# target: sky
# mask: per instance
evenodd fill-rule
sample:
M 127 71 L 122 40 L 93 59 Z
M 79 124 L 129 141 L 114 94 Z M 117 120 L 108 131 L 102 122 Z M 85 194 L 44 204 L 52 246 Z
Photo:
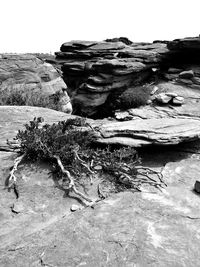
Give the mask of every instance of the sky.
M 135 42 L 145 41 L 150 42 L 154 40 L 172 40 L 178 38 L 193 36 L 198 36 L 200 33 L 200 0 L 0 0 L 0 8 L 1 12 L 0 17 L 0 53 L 16 53 L 39 52 L 53 53 L 59 50 L 62 43 L 73 40 L 90 40 L 98 41 L 110 38 L 124 36 Z

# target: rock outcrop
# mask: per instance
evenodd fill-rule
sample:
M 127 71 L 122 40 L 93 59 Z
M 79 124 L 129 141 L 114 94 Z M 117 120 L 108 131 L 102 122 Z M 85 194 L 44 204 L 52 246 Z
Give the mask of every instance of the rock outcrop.
M 156 83 L 161 79 L 173 80 L 175 79 L 180 83 L 193 86 L 194 87 L 200 85 L 199 74 L 200 51 L 199 47 L 200 37 L 188 38 L 165 42 L 159 41 L 152 43 L 142 43 L 120 42 L 124 39 L 116 38 L 107 40 L 107 42 L 83 41 L 75 41 L 64 43 L 61 47 L 61 51 L 56 53 L 56 60 L 62 67 L 63 77 L 68 87 L 68 91 L 72 99 L 75 114 L 98 117 L 107 116 L 106 110 L 108 114 L 110 106 L 125 90 L 135 86 L 142 85 L 146 82 L 151 84 L 152 82 Z M 184 103 L 179 99 L 174 101 L 175 104 Z
M 21 102 L 21 105 L 25 104 L 32 105 L 42 105 L 42 101 L 44 102 L 56 94 L 62 98 L 62 89 L 67 89 L 66 85 L 58 72 L 51 64 L 47 63 L 33 55 L 29 54 L 0 54 L 0 100 L 1 104 L 6 104 L 3 102 L 9 102 L 9 97 L 13 99 L 18 96 L 18 102 Z
M 102 113 L 102 108 L 109 100 L 109 94 L 118 95 L 130 87 L 144 81 L 152 75 L 152 68 L 156 68 L 163 59 L 168 51 L 166 44 L 155 44 L 133 43 L 129 45 L 119 41 L 113 42 L 101 42 L 74 41 L 65 43 L 61 46 L 61 52 L 56 52 L 56 60 L 62 65 L 63 77 L 68 87 L 68 92 L 72 99 L 72 104 L 76 114 L 91 116 L 97 113 Z
M 24 124 L 30 121 L 35 117 L 43 117 L 45 121 L 45 123 L 51 124 L 55 122 L 55 123 L 59 121 L 66 120 L 73 117 L 73 116 L 68 114 L 50 109 L 38 107 L 24 106 L 0 106 L 0 150 L 9 150 L 9 146 L 7 144 L 7 139 L 13 139 L 16 135 L 19 129 L 24 129 Z
M 146 118 L 142 119 L 137 117 L 143 116 L 139 113 L 134 115 L 136 119 L 128 121 L 120 121 L 104 119 L 105 120 L 96 120 L 88 119 L 88 124 L 93 128 L 97 143 L 127 145 L 135 147 L 138 147 L 150 145 L 173 145 L 188 141 L 200 139 L 200 121 L 197 113 L 195 118 L 190 118 L 186 116 L 178 116 L 175 119 L 173 116 L 165 117 L 165 111 L 156 113 L 154 110 L 147 110 L 145 111 L 141 110 L 141 112 Z M 6 140 L 11 139 L 15 137 L 19 129 L 22 129 L 24 124 L 36 117 L 43 117 L 46 123 L 53 123 L 73 117 L 62 112 L 55 111 L 50 109 L 24 106 L 0 106 L 0 150 L 10 150 Z M 160 113 L 164 115 L 160 117 Z

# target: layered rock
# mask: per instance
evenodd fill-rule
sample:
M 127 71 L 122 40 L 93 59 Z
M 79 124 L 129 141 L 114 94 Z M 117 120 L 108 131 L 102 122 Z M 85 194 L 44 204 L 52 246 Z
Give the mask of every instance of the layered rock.
M 33 55 L 27 54 L 1 54 L 0 57 L 0 98 L 5 98 L 10 95 L 15 96 L 17 95 L 24 99 L 25 99 L 24 104 L 31 102 L 39 102 L 39 99 L 47 99 L 53 95 L 60 92 L 62 98 L 62 89 L 67 89 L 66 85 L 60 75 L 57 71 L 51 64 L 47 63 Z M 3 103 L 4 99 L 0 99 L 1 103 Z
M 168 51 L 166 44 L 159 44 L 133 43 L 129 46 L 124 43 L 116 40 L 113 42 L 99 42 L 75 41 L 64 43 L 61 47 L 61 52 L 56 52 L 56 59 L 62 66 L 63 75 L 72 99 L 73 106 L 76 114 L 81 114 L 89 116 L 102 112 L 102 108 L 107 101 L 110 94 L 114 95 L 118 95 L 128 88 L 145 80 L 151 76 L 153 72 L 152 69 L 158 67 Z
M 132 117 L 136 118 L 129 121 L 121 121 L 121 122 L 114 120 L 96 120 L 88 119 L 89 126 L 87 130 L 93 129 L 96 138 L 96 142 L 107 144 L 116 144 L 127 145 L 135 147 L 138 147 L 150 145 L 173 145 L 187 141 L 195 140 L 200 138 L 200 121 L 198 115 L 191 117 L 192 118 L 182 116 L 178 117 L 168 116 L 159 117 L 160 113 L 159 111 L 157 117 L 155 112 L 146 110 L 146 116 L 150 116 L 143 119 L 138 119 L 136 113 Z M 50 123 L 66 120 L 73 117 L 62 112 L 55 111 L 48 109 L 35 107 L 9 106 L 0 106 L 0 149 L 5 150 L 10 150 L 6 140 L 11 139 L 15 137 L 19 129 L 23 129 L 23 125 L 35 117 L 42 117 L 45 119 L 45 123 Z

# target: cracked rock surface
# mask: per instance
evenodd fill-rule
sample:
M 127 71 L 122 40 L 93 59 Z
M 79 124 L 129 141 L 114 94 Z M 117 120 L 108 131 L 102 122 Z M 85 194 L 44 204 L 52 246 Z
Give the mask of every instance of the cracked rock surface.
M 39 266 L 130 266 L 198 266 L 200 230 L 200 213 L 199 209 L 200 201 L 199 195 L 193 191 L 194 184 L 200 173 L 200 141 L 182 144 L 175 146 L 141 150 L 140 154 L 144 165 L 162 173 L 167 186 L 163 191 L 151 190 L 147 187 L 143 187 L 141 193 L 135 193 L 128 191 L 110 195 L 107 199 L 96 204 L 93 208 L 87 206 L 72 194 L 68 197 L 51 176 L 49 163 L 39 163 L 35 164 L 23 163 L 16 174 L 18 178 L 19 197 L 17 200 L 13 191 L 9 192 L 4 189 L 6 179 L 17 153 L 6 151 L 4 139 L 14 137 L 18 128 L 35 116 L 44 116 L 46 122 L 50 123 L 70 117 L 63 113 L 41 108 L 27 107 L 12 107 L 8 113 L 10 107 L 0 107 L 1 117 L 0 187 L 0 266 L 4 267 Z M 87 186 L 88 195 L 95 197 L 98 181 L 95 181 L 92 187 Z M 73 205 L 77 205 L 81 208 L 73 212 L 69 210 Z M 10 120 L 6 119 L 6 114 L 9 115 Z
M 1 152 L 1 176 L 1 214 L 0 218 L 1 224 L 0 235 L 1 239 L 0 252 L 0 266 L 4 267 L 13 266 L 28 266 L 32 267 L 39 266 L 148 266 L 192 266 L 198 266 L 200 230 L 200 213 L 199 209 L 200 201 L 199 195 L 193 192 L 193 185 L 200 172 L 198 153 L 192 155 L 170 151 L 163 156 L 163 151 L 154 153 L 150 150 L 144 157 L 145 164 L 161 171 L 168 186 L 161 192 L 151 192 L 144 188 L 142 193 L 125 192 L 112 195 L 105 200 L 100 202 L 92 208 L 83 208 L 75 212 L 70 212 L 71 205 L 78 203 L 76 198 L 66 198 L 60 190 L 54 186 L 52 179 L 48 175 L 48 166 L 36 166 L 24 165 L 19 171 L 21 177 L 19 185 L 21 193 L 20 199 L 16 200 L 13 194 L 2 190 L 3 178 L 13 157 L 10 152 Z M 16 202 L 21 203 L 19 213 L 13 213 L 10 208 L 11 204 Z

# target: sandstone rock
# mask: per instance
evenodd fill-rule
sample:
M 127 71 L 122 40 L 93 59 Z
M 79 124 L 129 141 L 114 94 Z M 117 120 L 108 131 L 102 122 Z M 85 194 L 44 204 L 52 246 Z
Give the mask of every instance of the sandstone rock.
M 193 70 L 189 70 L 187 71 L 182 71 L 179 75 L 179 77 L 185 79 L 189 79 L 194 77 L 194 73 Z
M 124 37 L 121 37 L 117 38 L 113 38 L 104 40 L 107 42 L 120 42 L 118 41 L 125 43 L 127 45 L 131 45 L 133 42 L 128 39 L 129 38 Z
M 171 50 L 195 50 L 200 51 L 200 38 L 198 37 L 187 37 L 189 38 L 177 39 L 173 40 L 175 41 L 170 41 L 167 45 L 167 47 Z
M 172 103 L 175 105 L 182 105 L 184 102 L 184 98 L 180 96 L 177 96 L 172 99 Z
M 159 88 L 156 86 L 154 86 L 151 92 L 151 95 L 153 95 L 157 92 Z
M 75 204 L 73 204 L 70 209 L 72 212 L 76 211 L 80 209 L 80 206 Z
M 177 93 L 173 92 L 166 92 L 165 94 L 170 97 L 178 97 Z
M 98 113 L 103 104 L 106 110 L 106 106 L 110 100 L 109 96 L 112 94 L 116 94 L 120 93 L 131 86 L 133 86 L 146 79 L 152 75 L 152 68 L 157 68 L 159 64 L 168 52 L 166 44 L 158 43 L 157 44 L 135 43 L 128 45 L 115 39 L 114 42 L 90 42 L 74 41 L 66 43 L 61 46 L 61 52 L 56 52 L 56 59 L 61 61 L 64 79 L 68 86 L 70 96 L 72 96 L 72 104 L 75 109 L 75 114 L 81 114 L 87 116 L 93 116 Z
M 137 147 L 144 146 L 152 144 L 157 145 L 168 145 L 177 144 L 181 142 L 198 139 L 200 138 L 200 120 L 188 118 L 184 118 L 161 117 L 163 118 L 150 119 L 152 118 L 141 120 L 136 120 L 117 122 L 114 121 L 110 122 L 105 120 L 94 122 L 92 122 L 93 127 L 95 127 L 96 136 L 98 142 L 108 144 L 119 144 L 133 146 Z
M 181 70 L 183 69 L 174 68 L 170 67 L 167 72 L 170 74 L 178 74 L 183 71 Z
M 147 100 L 147 103 L 145 104 L 149 105 L 152 104 L 152 100 L 151 99 Z
M 22 106 L 0 106 L 0 149 L 9 149 L 6 139 L 13 139 L 16 135 L 19 129 L 23 129 L 24 127 L 23 125 L 31 120 L 35 117 L 43 117 L 45 122 L 50 124 L 54 122 L 57 122 L 62 120 L 66 120 L 69 118 L 73 118 L 74 116 L 61 112 L 49 109 L 36 107 Z
M 200 85 L 200 78 L 198 77 L 194 77 L 190 79 L 192 80 L 192 82 L 198 85 Z
M 62 88 L 67 88 L 66 85 L 56 70 L 51 64 L 47 63 L 32 55 L 24 54 L 21 55 L 17 54 L 0 54 L 0 88 L 1 96 L 6 97 L 5 96 L 15 92 L 19 94 L 26 99 L 31 98 L 37 97 L 39 98 L 43 96 L 47 98 L 52 95 L 62 90 Z
M 58 103 L 59 111 L 66 112 L 64 113 L 71 114 L 73 110 L 72 108 L 71 101 L 66 91 L 67 90 L 63 90 L 63 92 Z
M 195 182 L 194 189 L 197 193 L 200 193 L 200 181 L 196 180 L 198 181 Z
M 181 118 L 177 113 L 175 117 L 172 109 L 171 114 L 163 111 L 162 117 L 158 109 L 156 114 L 152 106 L 147 106 L 149 109 L 146 114 L 146 115 L 150 116 L 146 119 L 144 111 L 139 119 L 119 122 L 114 120 L 110 121 L 105 119 L 101 120 L 94 120 L 88 119 L 88 123 L 92 126 L 97 142 L 108 144 L 119 144 L 137 147 L 149 145 L 172 145 L 191 140 L 196 140 L 200 138 L 200 122 L 199 118 L 200 116 L 199 111 L 192 110 L 193 105 L 191 105 L 190 113 L 194 112 L 195 115 L 186 117 L 186 114 L 183 109 L 183 115 Z M 49 124 L 70 118 L 76 118 L 74 116 L 44 108 L 13 106 L 0 106 L 0 125 L 1 129 L 0 142 L 0 149 L 9 150 L 6 139 L 13 139 L 16 135 L 19 129 L 23 129 L 23 125 L 31 120 L 35 117 L 44 117 L 44 123 L 49 123 Z M 134 117 L 133 114 L 130 116 Z
M 161 93 L 157 95 L 156 96 L 156 100 L 157 102 L 162 104 L 166 104 L 170 102 L 172 98 L 171 96 L 164 94 L 166 93 Z
M 199 209 L 200 201 L 199 196 L 193 193 L 192 188 L 200 170 L 199 165 L 199 160 L 186 159 L 181 161 L 168 162 L 162 171 L 163 177 L 168 186 L 160 192 L 143 192 L 135 194 L 131 192 L 122 192 L 114 195 L 100 202 L 92 209 L 87 208 L 69 215 L 66 211 L 70 198 L 64 200 L 57 191 L 52 191 L 47 187 L 44 191 L 45 197 L 40 194 L 36 194 L 40 201 L 44 200 L 52 206 L 51 217 L 43 217 L 43 222 L 39 221 L 41 213 L 34 214 L 31 221 L 24 217 L 20 225 L 16 218 L 12 220 L 12 224 L 7 217 L 10 228 L 5 224 L 1 225 L 1 230 L 6 232 L 0 244 L 0 266 L 38 266 L 41 255 L 44 263 L 51 266 L 104 266 L 108 265 L 113 266 L 161 266 L 198 266 L 199 244 L 199 223 L 200 213 Z M 46 189 L 52 198 L 46 199 Z M 51 196 L 56 193 L 57 198 Z M 47 215 L 51 211 L 46 209 Z M 45 246 L 45 253 L 41 253 Z
M 189 85 L 189 86 L 192 85 L 193 85 L 193 84 L 192 80 L 188 79 L 179 78 L 178 80 L 177 78 L 177 82 L 182 84 Z

